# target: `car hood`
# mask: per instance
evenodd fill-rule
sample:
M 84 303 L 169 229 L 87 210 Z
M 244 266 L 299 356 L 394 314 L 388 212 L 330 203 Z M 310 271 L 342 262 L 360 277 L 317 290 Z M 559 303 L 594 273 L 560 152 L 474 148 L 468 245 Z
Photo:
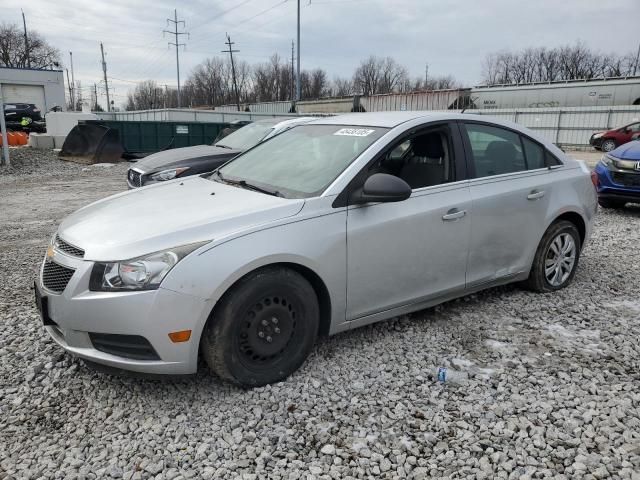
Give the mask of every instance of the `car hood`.
M 220 239 L 228 235 L 270 223 L 297 214 L 305 204 L 303 199 L 285 199 L 213 181 L 197 176 L 168 182 L 159 185 L 128 191 L 99 201 L 82 208 L 64 219 L 58 230 L 58 235 L 65 241 L 85 250 L 85 259 L 97 261 L 124 260 L 186 244 Z
M 610 152 L 610 155 L 620 159 L 625 160 L 640 161 L 640 139 L 635 141 L 627 142 L 614 150 Z
M 217 157 L 231 157 L 241 153 L 241 151 L 209 145 L 200 145 L 196 146 L 173 149 L 163 151 L 152 154 L 137 162 L 132 166 L 138 169 L 145 173 L 167 168 L 178 166 L 189 161 L 200 159 L 209 159 Z

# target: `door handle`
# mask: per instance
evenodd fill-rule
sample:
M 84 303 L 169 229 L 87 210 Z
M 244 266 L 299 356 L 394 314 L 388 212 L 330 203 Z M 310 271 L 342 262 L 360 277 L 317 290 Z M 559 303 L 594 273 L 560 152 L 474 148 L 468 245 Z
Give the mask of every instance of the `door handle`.
M 545 191 L 534 190 L 533 189 L 527 197 L 528 200 L 536 200 L 541 198 L 544 197 L 545 193 Z
M 467 212 L 465 211 L 467 210 L 459 210 L 456 208 L 452 208 L 446 213 L 448 214 L 443 215 L 442 220 L 445 221 L 454 221 L 459 219 L 465 216 Z

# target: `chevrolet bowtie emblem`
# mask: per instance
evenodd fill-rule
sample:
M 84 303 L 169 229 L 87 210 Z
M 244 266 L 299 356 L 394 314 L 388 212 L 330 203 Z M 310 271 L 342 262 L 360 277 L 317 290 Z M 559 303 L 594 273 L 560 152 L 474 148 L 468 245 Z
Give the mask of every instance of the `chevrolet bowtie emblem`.
M 52 258 L 54 255 L 54 250 L 52 246 L 49 246 L 46 254 L 47 258 Z

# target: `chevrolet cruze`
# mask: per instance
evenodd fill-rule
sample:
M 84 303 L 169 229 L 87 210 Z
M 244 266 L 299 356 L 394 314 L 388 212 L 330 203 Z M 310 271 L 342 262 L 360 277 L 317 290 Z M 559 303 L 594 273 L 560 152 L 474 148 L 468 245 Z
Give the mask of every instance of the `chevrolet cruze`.
M 329 335 L 417 310 L 496 285 L 520 281 L 535 291 L 550 292 L 566 287 L 575 275 L 582 247 L 589 238 L 598 203 L 588 169 L 536 134 L 515 124 L 465 114 L 417 112 L 355 114 L 324 118 L 296 127 L 250 149 L 212 173 L 172 181 L 115 195 L 84 207 L 63 220 L 52 239 L 36 282 L 36 297 L 45 329 L 58 344 L 76 356 L 113 367 L 151 373 L 193 373 L 201 355 L 216 374 L 241 386 L 257 386 L 283 380 L 304 362 L 319 335 Z

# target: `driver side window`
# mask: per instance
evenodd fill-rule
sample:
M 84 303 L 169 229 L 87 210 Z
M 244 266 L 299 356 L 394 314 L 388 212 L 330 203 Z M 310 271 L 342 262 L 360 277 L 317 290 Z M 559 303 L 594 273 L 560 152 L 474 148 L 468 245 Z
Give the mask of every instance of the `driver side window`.
M 413 190 L 426 187 L 433 186 L 453 181 L 453 150 L 448 129 L 443 127 L 428 130 L 399 141 L 374 165 L 374 173 L 386 173 L 399 177 L 410 185 Z

